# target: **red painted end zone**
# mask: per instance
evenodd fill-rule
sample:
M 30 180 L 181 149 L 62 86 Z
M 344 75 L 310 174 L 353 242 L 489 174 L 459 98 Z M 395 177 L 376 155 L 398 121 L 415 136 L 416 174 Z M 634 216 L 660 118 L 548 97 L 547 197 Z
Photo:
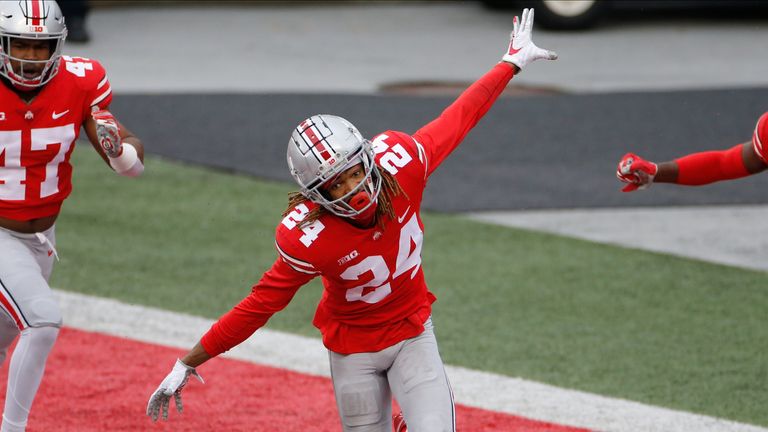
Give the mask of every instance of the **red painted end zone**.
M 147 399 L 183 351 L 175 349 L 94 333 L 64 328 L 52 352 L 44 379 L 33 408 L 27 431 L 89 432 L 104 431 L 273 431 L 340 431 L 330 379 L 227 359 L 215 359 L 199 368 L 207 384 L 191 380 L 184 392 L 184 414 L 179 415 L 172 405 L 169 422 L 153 424 L 144 413 Z M 459 405 L 457 409 L 458 430 L 464 432 L 585 432 L 584 429 L 571 428 Z M 0 390 L 4 401 L 8 361 L 0 371 Z

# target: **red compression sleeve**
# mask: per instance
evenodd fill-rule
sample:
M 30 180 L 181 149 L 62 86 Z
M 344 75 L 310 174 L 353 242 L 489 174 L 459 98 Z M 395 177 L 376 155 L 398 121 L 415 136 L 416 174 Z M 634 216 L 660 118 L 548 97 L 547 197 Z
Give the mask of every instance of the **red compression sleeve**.
M 462 141 L 469 132 L 480 120 L 492 106 L 514 76 L 515 67 L 508 63 L 500 62 L 468 88 L 449 106 L 435 119 L 414 133 L 413 137 L 424 146 L 427 156 L 429 171 L 427 175 L 432 173 Z
M 712 183 L 717 181 L 734 179 L 744 177 L 750 174 L 747 170 L 744 164 L 742 154 L 743 145 L 739 144 L 727 150 L 696 153 L 685 156 L 675 160 L 679 169 L 676 183 L 686 185 L 702 185 Z
M 200 340 L 201 345 L 208 354 L 213 357 L 222 353 L 243 342 L 257 330 L 264 325 L 273 314 L 283 309 L 290 301 L 301 286 L 311 280 L 314 276 L 297 272 L 285 263 L 282 259 L 278 258 L 273 265 L 253 288 L 250 294 L 246 297 L 236 306 L 218 320 Z

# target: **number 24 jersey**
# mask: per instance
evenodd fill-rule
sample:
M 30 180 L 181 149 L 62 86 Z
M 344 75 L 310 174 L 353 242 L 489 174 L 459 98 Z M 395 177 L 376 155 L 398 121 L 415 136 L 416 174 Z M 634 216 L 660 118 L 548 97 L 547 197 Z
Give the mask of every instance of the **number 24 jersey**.
M 394 218 L 385 217 L 383 225 L 365 229 L 356 227 L 343 218 L 327 213 L 308 225 L 300 223 L 317 204 L 309 202 L 297 205 L 283 218 L 276 231 L 276 246 L 280 256 L 243 300 L 215 323 L 200 341 L 207 354 L 215 356 L 242 342 L 267 321 L 271 315 L 285 307 L 299 288 L 317 275 L 322 277 L 324 291 L 312 323 L 321 330 L 326 348 L 341 354 L 378 351 L 421 333 L 435 297 L 427 288 L 423 275 L 421 256 L 424 228 L 419 214 L 423 193 L 428 177 L 457 146 L 491 106 L 513 76 L 514 70 L 510 64 L 499 63 L 471 86 L 437 118 L 412 135 L 388 130 L 372 140 L 377 165 L 394 176 L 406 194 L 393 197 Z
M 374 138 L 373 145 L 377 165 L 394 176 L 405 193 L 392 199 L 395 217 L 371 228 L 358 228 L 343 218 L 327 214 L 309 224 L 301 224 L 304 217 L 317 204 L 309 202 L 297 206 L 281 221 L 276 234 L 276 245 L 281 259 L 295 272 L 306 278 L 321 274 L 323 278 L 324 292 L 314 318 L 314 325 L 321 330 L 326 346 L 336 352 L 377 351 L 391 345 L 393 340 L 401 340 L 418 335 L 423 329 L 422 325 L 431 312 L 431 303 L 436 299 L 427 289 L 421 264 L 421 253 L 424 229 L 419 213 L 424 188 L 427 176 L 424 148 L 411 137 L 401 132 L 388 131 Z

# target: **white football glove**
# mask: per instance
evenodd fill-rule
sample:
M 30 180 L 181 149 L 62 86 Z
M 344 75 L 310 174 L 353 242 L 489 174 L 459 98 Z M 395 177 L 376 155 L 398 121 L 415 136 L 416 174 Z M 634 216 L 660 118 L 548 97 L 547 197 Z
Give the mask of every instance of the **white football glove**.
M 177 412 L 182 413 L 183 409 L 181 397 L 181 392 L 191 375 L 196 377 L 201 383 L 205 383 L 202 378 L 193 367 L 188 366 L 178 358 L 171 372 L 170 372 L 151 396 L 147 405 L 146 414 L 151 417 L 153 421 L 157 421 L 161 409 L 163 421 L 168 419 L 168 411 L 171 395 L 174 396 Z
M 106 110 L 100 110 L 95 106 L 92 115 L 96 123 L 96 132 L 99 143 L 105 154 L 110 158 L 117 158 L 120 154 L 122 145 L 118 125 L 116 120 L 112 114 Z
M 510 43 L 506 54 L 502 57 L 502 61 L 514 64 L 521 70 L 525 68 L 531 62 L 541 59 L 553 60 L 557 59 L 557 53 L 537 47 L 531 40 L 531 34 L 533 25 L 534 9 L 523 9 L 522 20 L 518 20 L 516 15 L 513 20 L 513 30 L 510 36 Z

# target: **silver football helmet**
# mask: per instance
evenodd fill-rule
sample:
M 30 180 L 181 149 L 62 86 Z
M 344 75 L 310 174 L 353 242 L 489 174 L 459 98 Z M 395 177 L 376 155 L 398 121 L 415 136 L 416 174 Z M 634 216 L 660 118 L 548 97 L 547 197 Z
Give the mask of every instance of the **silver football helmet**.
M 50 81 L 57 74 L 63 43 L 67 34 L 64 18 L 61 10 L 55 0 L 21 0 L 19 1 L 0 1 L 0 74 L 8 79 L 16 86 L 27 89 L 39 87 Z M 44 60 L 28 60 L 11 56 L 11 41 L 17 38 L 49 41 L 51 54 L 49 58 Z M 13 70 L 12 61 L 19 64 L 19 70 Z M 30 77 L 30 72 L 39 69 L 42 64 L 40 72 Z
M 364 138 L 350 122 L 338 116 L 322 114 L 310 117 L 299 124 L 294 130 L 288 143 L 287 160 L 291 174 L 300 187 L 300 192 L 312 201 L 321 205 L 334 214 L 344 217 L 354 217 L 363 213 L 375 204 L 381 188 L 382 180 L 374 161 L 374 152 L 370 141 Z M 357 187 L 339 199 L 332 199 L 323 191 L 322 186 L 350 167 L 361 162 L 365 171 L 365 177 Z M 363 191 L 368 194 L 367 206 L 357 209 L 349 204 L 350 198 Z

